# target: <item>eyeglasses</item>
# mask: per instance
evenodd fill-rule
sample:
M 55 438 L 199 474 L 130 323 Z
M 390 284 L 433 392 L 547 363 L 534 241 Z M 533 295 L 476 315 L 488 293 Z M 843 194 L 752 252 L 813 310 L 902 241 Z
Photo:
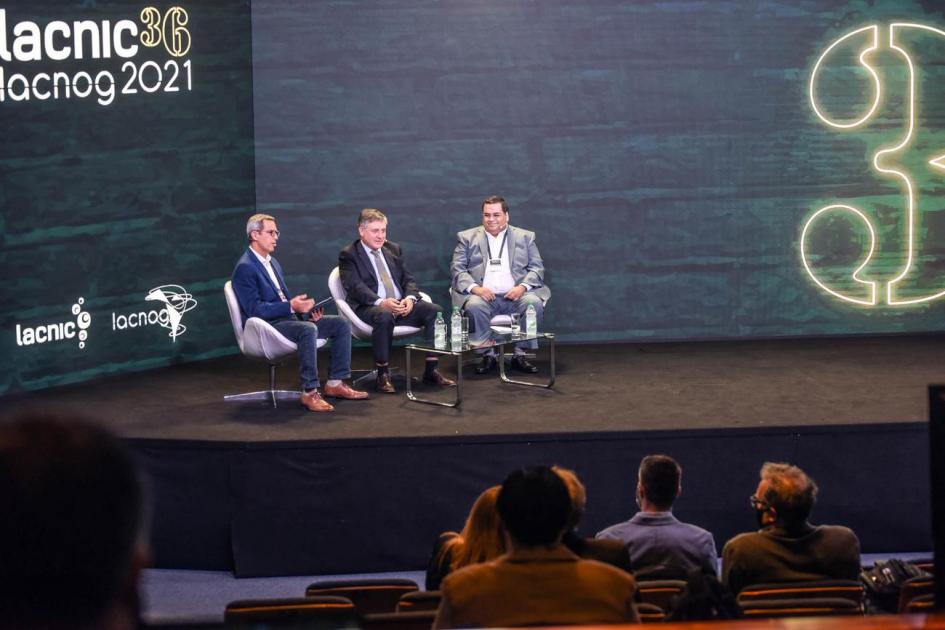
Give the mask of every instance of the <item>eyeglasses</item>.
M 755 496 L 754 494 L 749 497 L 749 502 L 750 506 L 754 509 L 767 509 L 769 506 L 768 502 Z
M 256 230 L 259 232 L 268 234 L 273 237 L 279 237 L 280 235 L 280 231 L 275 229 L 271 229 L 269 230 Z

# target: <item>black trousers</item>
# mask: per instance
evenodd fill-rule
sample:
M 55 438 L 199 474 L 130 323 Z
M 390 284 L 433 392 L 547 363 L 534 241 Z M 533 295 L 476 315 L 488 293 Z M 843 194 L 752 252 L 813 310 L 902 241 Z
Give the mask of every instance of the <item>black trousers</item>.
M 364 322 L 372 326 L 372 344 L 375 363 L 388 363 L 393 341 L 393 330 L 396 325 L 405 325 L 423 327 L 424 341 L 432 347 L 434 340 L 436 314 L 443 308 L 434 303 L 417 300 L 411 312 L 405 316 L 395 316 L 377 306 L 369 306 L 363 305 L 356 308 L 355 312 Z

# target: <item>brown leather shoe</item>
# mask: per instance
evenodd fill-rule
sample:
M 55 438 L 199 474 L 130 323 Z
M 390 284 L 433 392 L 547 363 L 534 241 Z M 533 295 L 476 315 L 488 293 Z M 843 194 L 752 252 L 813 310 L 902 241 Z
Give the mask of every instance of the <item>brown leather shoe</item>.
M 316 389 L 311 391 L 312 392 L 303 393 L 299 400 L 302 405 L 312 412 L 329 412 L 333 411 L 334 407 L 322 398 Z
M 396 391 L 391 381 L 390 374 L 389 372 L 378 373 L 375 385 L 376 392 L 391 394 L 396 393 Z
M 437 369 L 429 371 L 425 371 L 423 375 L 423 382 L 429 384 L 440 386 L 456 386 L 456 382 L 443 376 Z
M 327 397 L 331 397 L 352 400 L 368 399 L 368 392 L 355 390 L 343 381 L 338 385 L 334 386 L 330 385 L 325 385 L 324 390 L 324 395 Z

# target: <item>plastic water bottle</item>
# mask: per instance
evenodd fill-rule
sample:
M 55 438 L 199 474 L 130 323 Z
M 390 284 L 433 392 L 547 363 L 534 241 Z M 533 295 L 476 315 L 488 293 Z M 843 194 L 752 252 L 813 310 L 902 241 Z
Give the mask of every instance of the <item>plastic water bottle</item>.
M 454 306 L 451 317 L 450 330 L 450 338 L 452 349 L 456 350 L 462 347 L 462 323 L 459 308 L 460 307 Z
M 437 312 L 435 323 L 434 346 L 437 349 L 445 349 L 447 345 L 447 338 L 446 325 L 443 317 L 442 312 Z
M 536 310 L 533 304 L 529 304 L 525 313 L 525 323 L 526 335 L 530 337 L 536 335 L 537 335 L 537 317 Z

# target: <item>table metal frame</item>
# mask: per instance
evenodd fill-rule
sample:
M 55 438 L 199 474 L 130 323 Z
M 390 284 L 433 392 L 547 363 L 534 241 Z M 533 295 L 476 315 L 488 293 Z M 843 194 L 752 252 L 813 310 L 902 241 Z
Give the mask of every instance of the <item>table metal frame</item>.
M 498 368 L 500 380 L 505 383 L 547 389 L 553 387 L 556 378 L 555 365 L 555 338 L 553 333 L 539 333 L 532 337 L 525 336 L 514 339 L 510 336 L 504 337 L 487 346 L 471 346 L 467 345 L 455 350 L 448 348 L 440 349 L 414 344 L 410 344 L 405 347 L 406 395 L 410 401 L 452 408 L 457 408 L 463 402 L 463 378 L 462 371 L 464 354 L 478 350 L 484 347 L 494 347 L 498 349 Z M 454 402 L 447 402 L 419 397 L 413 392 L 411 384 L 411 355 L 413 351 L 456 357 L 456 368 L 457 373 Z M 506 345 L 519 343 L 530 340 L 547 341 L 550 355 L 550 379 L 545 383 L 527 381 L 509 378 L 506 372 L 504 362 Z

